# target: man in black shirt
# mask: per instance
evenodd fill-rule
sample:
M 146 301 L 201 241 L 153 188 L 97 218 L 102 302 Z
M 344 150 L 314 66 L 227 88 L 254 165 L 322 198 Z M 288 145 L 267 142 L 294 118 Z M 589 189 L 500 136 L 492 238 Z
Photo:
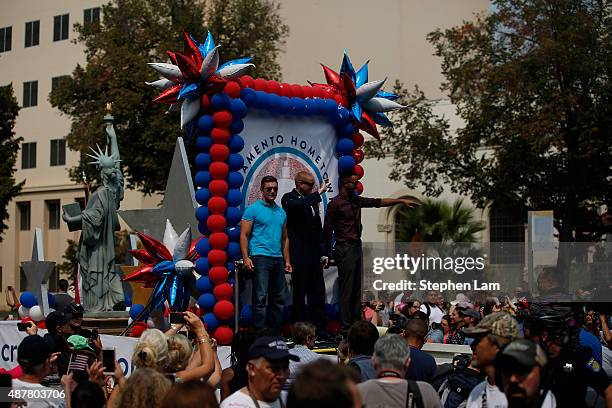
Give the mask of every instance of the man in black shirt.
M 352 323 L 360 319 L 361 314 L 360 305 L 361 301 L 360 297 L 362 280 L 361 212 L 361 208 L 386 207 L 401 204 L 414 207 L 415 202 L 405 199 L 379 198 L 367 198 L 356 195 L 356 190 L 358 179 L 357 175 L 347 175 L 341 177 L 339 194 L 330 201 L 326 213 L 324 227 L 324 233 L 325 253 L 331 257 L 332 243 L 332 235 L 335 235 L 334 258 L 338 267 L 339 283 L 339 298 L 341 327 L 343 332 L 347 332 Z
M 288 216 L 286 224 L 290 245 L 290 255 L 292 266 L 293 296 L 293 319 L 298 322 L 304 320 L 304 314 L 305 296 L 307 296 L 311 320 L 319 329 L 323 329 L 324 323 L 325 286 L 321 261 L 322 253 L 322 226 L 319 207 L 322 200 L 321 195 L 327 191 L 328 185 L 324 182 L 318 190 L 313 191 L 315 184 L 313 175 L 305 171 L 300 171 L 295 178 L 295 188 L 283 196 L 281 200 L 282 206 Z

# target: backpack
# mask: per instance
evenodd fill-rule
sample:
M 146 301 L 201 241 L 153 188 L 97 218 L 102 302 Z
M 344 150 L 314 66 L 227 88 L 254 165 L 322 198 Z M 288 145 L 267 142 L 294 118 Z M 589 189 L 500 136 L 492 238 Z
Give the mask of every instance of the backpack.
M 469 368 L 471 356 L 465 355 L 458 355 L 453 358 L 453 362 L 439 366 L 436 375 L 432 381 L 432 385 L 437 391 L 440 397 L 443 408 L 456 408 L 466 401 L 473 388 L 484 380 L 485 375 L 476 370 Z

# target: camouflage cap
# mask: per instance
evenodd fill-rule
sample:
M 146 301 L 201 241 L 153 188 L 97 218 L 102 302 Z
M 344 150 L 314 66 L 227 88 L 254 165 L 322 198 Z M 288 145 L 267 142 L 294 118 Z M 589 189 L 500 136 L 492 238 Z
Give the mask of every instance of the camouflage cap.
M 518 339 L 520 335 L 518 323 L 514 317 L 505 312 L 496 312 L 498 313 L 493 313 L 486 316 L 474 327 L 468 328 L 464 328 L 463 332 L 468 337 L 477 337 L 489 334 L 496 335 L 511 340 Z

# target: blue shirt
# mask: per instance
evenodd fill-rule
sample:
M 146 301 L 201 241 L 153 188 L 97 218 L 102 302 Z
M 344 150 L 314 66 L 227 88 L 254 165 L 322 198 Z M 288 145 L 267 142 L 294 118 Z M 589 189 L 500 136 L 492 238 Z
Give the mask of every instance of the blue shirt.
M 603 357 L 602 352 L 602 348 L 601 343 L 597 337 L 583 328 L 581 328 L 579 334 L 579 343 L 581 346 L 590 348 L 592 353 L 592 357 L 599 365 L 601 368 Z
M 409 380 L 429 382 L 434 376 L 437 368 L 435 360 L 432 356 L 415 347 L 410 346 L 410 364 L 406 372 L 406 379 Z
M 283 257 L 281 244 L 283 227 L 286 221 L 286 213 L 282 208 L 275 203 L 271 206 L 260 199 L 246 208 L 241 219 L 254 223 L 252 229 L 249 242 L 249 256 L 260 255 L 281 258 Z

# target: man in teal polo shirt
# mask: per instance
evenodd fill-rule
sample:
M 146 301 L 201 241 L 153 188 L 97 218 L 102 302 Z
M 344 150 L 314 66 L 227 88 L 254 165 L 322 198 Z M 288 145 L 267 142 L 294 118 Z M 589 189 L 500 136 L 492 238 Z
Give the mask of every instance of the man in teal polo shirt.
M 286 212 L 274 202 L 278 192 L 278 183 L 276 178 L 272 176 L 264 176 L 261 182 L 262 198 L 246 208 L 241 220 L 240 241 L 241 250 L 245 268 L 254 271 L 252 298 L 253 315 L 254 325 L 257 330 L 267 326 L 279 330 L 281 326 L 286 287 L 285 272 L 291 273 L 291 268 L 289 252 L 289 242 L 286 227 Z M 268 310 L 266 310 L 266 296 L 268 305 Z

